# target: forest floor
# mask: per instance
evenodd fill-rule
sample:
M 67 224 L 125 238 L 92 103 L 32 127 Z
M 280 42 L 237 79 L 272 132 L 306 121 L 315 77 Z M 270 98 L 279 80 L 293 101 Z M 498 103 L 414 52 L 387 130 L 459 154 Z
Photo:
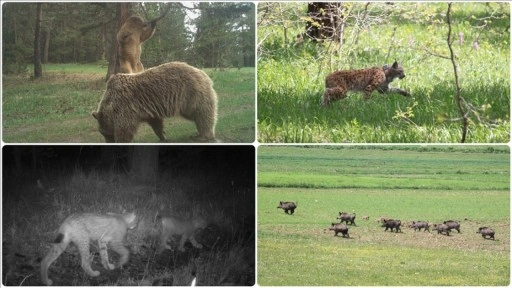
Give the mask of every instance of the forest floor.
M 44 72 L 42 79 L 33 79 L 27 75 L 15 76 L 3 75 L 3 112 L 3 141 L 7 143 L 103 143 L 105 140 L 98 130 L 97 122 L 90 114 L 97 109 L 105 88 L 105 68 L 94 64 L 49 64 L 43 66 Z M 223 143 L 251 143 L 255 141 L 255 68 L 232 68 L 221 71 L 205 69 L 206 73 L 212 78 L 218 97 L 218 120 L 216 128 L 217 141 Z M 164 127 L 168 143 L 188 143 L 194 141 L 193 137 L 197 132 L 194 122 L 178 117 L 164 119 Z M 141 124 L 133 142 L 160 142 L 148 124 Z
M 91 242 L 91 267 L 101 273 L 98 277 L 89 277 L 81 268 L 80 255 L 74 244 L 70 244 L 64 252 L 49 266 L 48 275 L 55 285 L 68 286 L 154 286 L 189 286 L 195 277 L 197 286 L 211 286 L 234 285 L 250 286 L 255 284 L 255 248 L 254 187 L 234 189 L 231 185 L 222 188 L 202 187 L 200 181 L 192 182 L 188 179 L 182 182 L 175 177 L 167 177 L 157 184 L 158 188 L 141 185 L 133 185 L 124 173 L 85 173 L 78 170 L 70 174 L 64 172 L 45 183 L 45 190 L 40 189 L 31 175 L 13 176 L 4 182 L 2 213 L 2 284 L 8 286 L 41 286 L 40 261 L 48 252 L 57 235 L 58 228 L 67 217 L 74 213 L 110 213 L 135 212 L 138 218 L 138 224 L 136 228 L 127 232 L 125 244 L 131 252 L 128 263 L 120 269 L 106 270 L 102 266 L 97 242 Z M 204 248 L 199 249 L 186 242 L 184 253 L 177 250 L 179 238 L 174 238 L 170 245 L 174 248 L 157 253 L 160 242 L 161 225 L 156 219 L 157 215 L 175 216 L 185 219 L 201 217 L 208 223 L 206 228 L 195 231 L 195 238 Z M 112 263 L 117 264 L 120 256 L 109 248 L 108 253 Z M 190 188 L 206 193 L 187 193 Z

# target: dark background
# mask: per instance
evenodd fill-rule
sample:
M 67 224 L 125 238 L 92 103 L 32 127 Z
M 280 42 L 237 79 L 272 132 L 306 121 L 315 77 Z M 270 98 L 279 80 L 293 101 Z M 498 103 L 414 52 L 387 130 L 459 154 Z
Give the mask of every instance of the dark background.
M 41 285 L 39 278 L 39 261 L 47 252 L 56 235 L 56 231 L 65 218 L 74 213 L 118 213 L 133 211 L 141 218 L 137 229 L 128 232 L 127 245 L 131 251 L 130 262 L 121 270 L 105 271 L 99 263 L 99 255 L 95 256 L 93 263 L 102 274 L 98 277 L 86 277 L 81 267 L 77 251 L 70 247 L 50 266 L 49 275 L 56 285 L 188 285 L 193 276 L 197 274 L 197 285 L 253 285 L 255 268 L 255 148 L 251 146 L 81 146 L 15 146 L 9 145 L 2 148 L 2 187 L 3 285 Z M 185 253 L 168 250 L 160 254 L 155 253 L 160 237 L 156 215 L 180 217 L 186 219 L 200 217 L 208 221 L 208 228 L 196 233 L 196 240 L 205 247 L 199 250 L 187 244 Z M 93 244 L 90 249 L 93 254 L 98 251 Z M 117 256 L 114 252 L 109 252 L 114 262 Z

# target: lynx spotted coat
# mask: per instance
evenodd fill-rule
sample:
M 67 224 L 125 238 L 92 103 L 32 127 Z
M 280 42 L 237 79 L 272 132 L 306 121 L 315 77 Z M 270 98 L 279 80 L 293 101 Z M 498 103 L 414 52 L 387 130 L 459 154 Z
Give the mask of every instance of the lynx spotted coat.
M 405 75 L 403 67 L 395 61 L 390 68 L 387 64 L 383 67 L 374 67 L 365 69 L 353 70 L 344 70 L 336 71 L 328 75 L 325 80 L 325 84 L 326 88 L 322 98 L 321 104 L 325 106 L 335 101 L 346 98 L 348 90 L 365 92 L 364 99 L 369 100 L 372 92 L 376 90 L 380 93 L 397 93 L 404 96 L 410 96 L 410 94 L 406 91 L 396 88 L 389 87 L 389 84 L 396 78 L 403 79 Z

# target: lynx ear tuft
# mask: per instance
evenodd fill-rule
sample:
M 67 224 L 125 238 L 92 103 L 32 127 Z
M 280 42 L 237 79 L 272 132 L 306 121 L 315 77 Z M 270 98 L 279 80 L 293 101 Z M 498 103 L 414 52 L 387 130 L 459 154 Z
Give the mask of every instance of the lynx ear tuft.
M 392 66 L 392 68 L 396 69 L 397 67 L 398 69 L 398 64 L 396 60 L 395 61 Z

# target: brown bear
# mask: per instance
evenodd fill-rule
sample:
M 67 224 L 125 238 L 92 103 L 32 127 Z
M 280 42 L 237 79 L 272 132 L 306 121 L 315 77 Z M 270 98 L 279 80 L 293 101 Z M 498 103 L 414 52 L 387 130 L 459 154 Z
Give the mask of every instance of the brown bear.
M 156 23 L 157 19 L 146 22 L 141 18 L 137 16 L 133 16 L 128 18 L 122 26 L 117 34 L 117 39 L 119 46 L 119 55 L 120 73 L 135 73 L 145 71 L 140 60 L 141 48 L 142 43 L 152 37 L 155 31 Z
M 211 80 L 206 73 L 185 63 L 179 62 L 170 62 L 147 70 L 143 72 L 132 74 L 119 73 L 111 76 L 106 85 L 106 89 L 97 111 L 91 114 L 98 120 L 99 130 L 107 142 L 131 142 L 140 123 L 147 122 L 152 128 L 161 141 L 165 141 L 163 129 L 163 118 L 181 115 L 184 118 L 195 122 L 198 133 L 196 140 L 206 142 L 213 142 L 215 138 L 215 127 L 217 116 L 217 96 Z

